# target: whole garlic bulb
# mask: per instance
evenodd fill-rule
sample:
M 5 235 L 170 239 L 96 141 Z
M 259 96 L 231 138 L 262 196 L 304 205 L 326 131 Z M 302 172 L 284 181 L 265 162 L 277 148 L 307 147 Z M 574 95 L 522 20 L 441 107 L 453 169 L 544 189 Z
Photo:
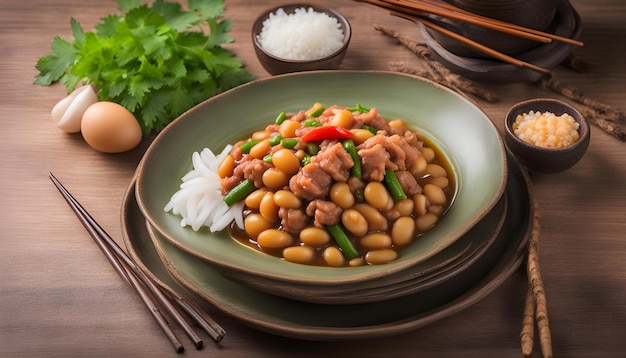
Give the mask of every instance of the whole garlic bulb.
M 68 133 L 76 133 L 81 131 L 81 120 L 85 111 L 89 106 L 98 101 L 98 99 L 94 89 L 91 85 L 85 85 L 76 89 L 66 97 L 59 101 L 53 108 L 51 112 L 52 121 L 56 124 L 58 128 Z

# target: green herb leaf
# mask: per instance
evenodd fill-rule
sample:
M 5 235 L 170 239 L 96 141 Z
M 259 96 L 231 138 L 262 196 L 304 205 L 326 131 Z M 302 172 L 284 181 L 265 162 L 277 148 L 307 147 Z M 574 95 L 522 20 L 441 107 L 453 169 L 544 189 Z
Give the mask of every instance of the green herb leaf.
M 64 84 L 69 94 L 81 82 L 95 84 L 99 91 L 98 96 L 100 100 L 108 100 L 121 104 L 134 114 L 145 132 L 160 131 L 175 118 L 193 106 L 216 94 L 252 80 L 252 76 L 243 67 L 243 63 L 231 52 L 220 46 L 234 40 L 228 34 L 233 24 L 233 20 L 221 18 L 225 8 L 223 0 L 188 0 L 188 10 L 183 10 L 180 4 L 161 0 L 155 0 L 152 5 L 141 4 L 140 0 L 116 0 L 123 15 L 111 14 L 102 18 L 93 31 L 84 32 L 79 23 L 73 18 L 70 22 L 73 43 L 56 36 L 51 43 L 51 53 L 39 59 L 35 67 L 39 72 L 33 83 L 46 86 L 58 81 Z

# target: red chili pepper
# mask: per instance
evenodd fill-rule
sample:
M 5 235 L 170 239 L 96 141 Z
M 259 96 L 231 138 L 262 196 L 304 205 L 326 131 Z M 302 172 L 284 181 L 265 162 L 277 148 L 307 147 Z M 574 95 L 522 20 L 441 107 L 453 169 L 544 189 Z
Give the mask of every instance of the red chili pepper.
M 307 132 L 302 136 L 302 140 L 305 142 L 321 141 L 327 139 L 349 139 L 353 137 L 353 133 L 343 127 L 331 126 L 323 126 L 314 128 Z

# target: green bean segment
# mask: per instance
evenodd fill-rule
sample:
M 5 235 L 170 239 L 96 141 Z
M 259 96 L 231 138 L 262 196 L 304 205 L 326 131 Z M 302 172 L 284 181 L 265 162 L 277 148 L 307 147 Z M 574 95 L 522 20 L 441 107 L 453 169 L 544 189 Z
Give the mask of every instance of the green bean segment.
M 275 124 L 279 124 L 278 125 L 282 124 L 287 117 L 285 112 L 281 112 L 277 117 L 275 120 Z
M 366 125 L 362 125 L 361 129 L 365 129 L 374 134 L 378 133 L 377 132 L 377 129 L 373 127 Z
M 278 134 L 273 136 L 269 139 L 270 145 L 274 146 L 280 144 L 280 143 L 283 138 L 280 134 Z
M 396 201 L 407 199 L 407 197 L 403 190 L 397 177 L 394 171 L 390 169 L 385 169 L 384 179 L 385 183 L 395 202 Z
M 308 154 L 312 155 L 316 155 L 319 151 L 320 149 L 318 144 L 313 142 L 309 142 L 307 145 L 307 150 Z
M 248 154 L 250 151 L 252 147 L 253 147 L 260 142 L 252 139 L 242 144 L 240 147 L 243 153 Z
M 338 224 L 334 224 L 332 225 L 327 225 L 326 227 L 328 231 L 337 243 L 346 259 L 350 260 L 360 255 L 356 249 L 353 244 L 344 231 L 342 227 Z
M 301 122 L 304 127 L 321 127 L 323 124 L 320 122 L 316 120 L 312 119 L 306 119 Z
M 224 202 L 230 207 L 241 200 L 243 200 L 245 197 L 256 189 L 253 182 L 249 179 L 245 179 L 245 180 L 241 182 L 236 186 L 229 191 L 224 197 Z
M 354 163 L 351 169 L 351 175 L 355 177 L 360 179 L 362 175 L 360 159 L 353 141 L 350 139 L 343 141 L 343 146 L 344 148 L 352 158 Z
M 325 107 L 321 106 L 320 107 L 316 109 L 309 114 L 310 117 L 318 117 L 325 111 Z
M 283 148 L 292 149 L 298 144 L 298 140 L 296 139 L 282 139 L 280 142 L 280 143 Z

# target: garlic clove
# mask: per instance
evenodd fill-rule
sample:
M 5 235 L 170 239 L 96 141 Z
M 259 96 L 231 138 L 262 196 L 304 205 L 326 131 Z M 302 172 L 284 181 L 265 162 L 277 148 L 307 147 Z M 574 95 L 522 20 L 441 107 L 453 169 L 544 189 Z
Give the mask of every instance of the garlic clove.
M 55 122 L 58 128 L 68 133 L 75 133 L 80 132 L 81 126 L 81 119 L 86 109 L 92 104 L 98 101 L 98 99 L 94 89 L 91 85 L 85 85 L 76 89 L 66 97 L 60 100 L 53 108 L 51 112 L 52 121 Z

